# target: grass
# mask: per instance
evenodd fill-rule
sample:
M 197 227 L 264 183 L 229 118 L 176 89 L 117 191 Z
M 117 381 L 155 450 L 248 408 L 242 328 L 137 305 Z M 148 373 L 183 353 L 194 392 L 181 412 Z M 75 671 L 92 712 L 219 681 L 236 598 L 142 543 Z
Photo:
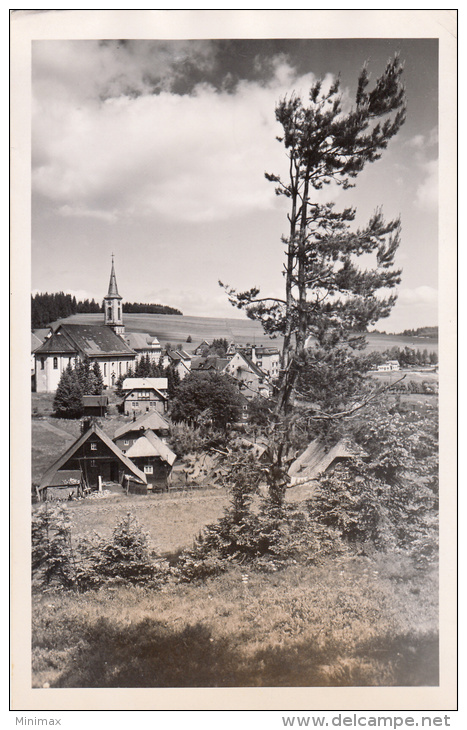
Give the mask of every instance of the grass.
M 113 493 L 103 498 L 61 503 L 62 507 L 73 516 L 73 539 L 78 542 L 83 535 L 97 533 L 104 538 L 109 538 L 116 524 L 130 512 L 136 517 L 142 529 L 148 533 L 150 549 L 158 553 L 170 553 L 192 544 L 193 540 L 206 524 L 216 521 L 223 513 L 228 497 L 226 490 L 216 489 L 201 489 L 190 492 L 149 495 L 119 495 Z
M 246 588 L 239 567 L 223 575 L 197 584 L 166 586 L 158 591 L 133 587 L 108 588 L 84 594 L 52 593 L 34 596 L 33 614 L 33 686 L 74 687 L 347 686 L 437 685 L 438 681 L 437 609 L 436 604 L 437 589 L 435 573 L 419 573 L 389 557 L 377 556 L 371 559 L 362 557 L 335 559 L 319 565 L 291 565 L 283 571 L 271 574 L 250 572 Z

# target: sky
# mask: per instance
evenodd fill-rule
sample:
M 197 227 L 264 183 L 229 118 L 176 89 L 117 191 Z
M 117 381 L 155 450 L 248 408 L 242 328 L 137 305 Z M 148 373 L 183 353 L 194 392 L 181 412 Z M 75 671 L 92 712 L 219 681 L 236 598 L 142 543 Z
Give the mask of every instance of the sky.
M 334 200 L 337 208 L 357 207 L 356 225 L 363 225 L 379 206 L 388 220 L 401 216 L 402 238 L 395 264 L 404 271 L 392 315 L 375 326 L 389 332 L 437 324 L 438 268 L 438 39 L 370 39 L 230 40 L 183 41 L 53 40 L 32 41 L 32 292 L 63 291 L 100 301 L 106 295 L 113 253 L 119 290 L 125 301 L 162 303 L 176 307 L 188 316 L 243 317 L 229 303 L 219 280 L 241 291 L 257 285 L 267 297 L 283 294 L 284 246 L 280 237 L 287 234 L 287 200 L 274 194 L 274 185 L 265 179 L 264 172 L 287 175 L 287 156 L 276 138 L 282 130 L 274 118 L 277 102 L 293 93 L 305 95 L 318 77 L 329 81 L 340 73 L 344 103 L 352 103 L 359 70 L 366 61 L 373 81 L 383 72 L 386 62 L 398 52 L 403 62 L 408 109 L 406 122 L 379 161 L 367 166 L 348 192 L 332 186 L 316 194 L 316 201 Z

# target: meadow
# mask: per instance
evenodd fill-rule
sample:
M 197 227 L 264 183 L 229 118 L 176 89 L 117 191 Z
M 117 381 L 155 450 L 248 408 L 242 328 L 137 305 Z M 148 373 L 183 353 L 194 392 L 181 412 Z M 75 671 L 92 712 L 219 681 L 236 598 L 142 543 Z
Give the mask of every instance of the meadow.
M 376 555 L 371 557 L 349 556 L 308 565 L 292 565 L 271 575 L 239 566 L 219 576 L 186 584 L 170 584 L 157 588 L 130 586 L 110 586 L 82 594 L 53 591 L 33 594 L 33 633 L 32 656 L 33 687 L 157 687 L 366 686 L 433 686 L 438 684 L 437 583 L 436 571 L 419 573 L 399 557 Z

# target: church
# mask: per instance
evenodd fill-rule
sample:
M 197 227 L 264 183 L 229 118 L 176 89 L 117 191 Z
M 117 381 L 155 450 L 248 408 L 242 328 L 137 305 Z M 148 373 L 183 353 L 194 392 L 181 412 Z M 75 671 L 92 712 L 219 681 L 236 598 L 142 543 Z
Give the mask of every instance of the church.
M 114 385 L 120 376 L 127 374 L 130 367 L 134 367 L 139 354 L 125 342 L 125 328 L 123 322 L 122 299 L 118 292 L 113 255 L 108 294 L 104 298 L 104 323 L 100 325 L 62 323 L 49 332 L 42 344 L 35 351 L 35 387 L 37 392 L 54 392 L 57 388 L 61 375 L 69 363 L 73 365 L 79 360 L 89 359 L 91 364 L 98 362 L 105 386 L 110 387 Z

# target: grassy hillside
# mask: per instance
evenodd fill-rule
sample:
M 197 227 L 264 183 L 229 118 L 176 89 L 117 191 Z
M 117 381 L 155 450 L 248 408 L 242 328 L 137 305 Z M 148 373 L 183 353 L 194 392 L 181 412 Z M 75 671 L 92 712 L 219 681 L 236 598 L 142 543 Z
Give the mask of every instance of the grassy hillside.
M 265 335 L 259 323 L 247 319 L 199 317 L 179 315 L 136 314 L 125 314 L 124 320 L 127 331 L 144 332 L 157 336 L 162 344 L 169 342 L 173 345 L 182 344 L 188 351 L 192 351 L 205 339 L 209 341 L 215 338 L 223 338 L 241 344 L 276 345 L 280 348 L 282 344 L 282 338 L 272 339 Z M 438 352 L 438 342 L 428 337 L 375 334 L 367 335 L 369 351 L 383 351 L 392 347 L 409 347 L 413 349 L 433 351 Z M 76 314 L 63 321 L 74 323 L 102 324 L 103 314 Z M 187 336 L 191 336 L 192 343 L 186 344 Z

